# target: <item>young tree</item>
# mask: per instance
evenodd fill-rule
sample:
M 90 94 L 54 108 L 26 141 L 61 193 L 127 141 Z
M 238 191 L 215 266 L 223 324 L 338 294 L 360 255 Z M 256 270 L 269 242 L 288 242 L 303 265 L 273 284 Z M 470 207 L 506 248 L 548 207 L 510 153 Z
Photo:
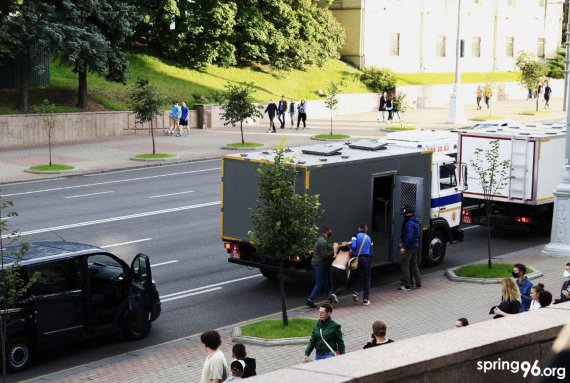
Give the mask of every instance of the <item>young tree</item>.
M 401 117 L 401 113 L 402 115 L 408 110 L 409 106 L 406 99 L 407 94 L 401 93 L 397 95 L 396 95 L 394 99 L 393 100 L 393 112 L 397 114 L 400 122 L 400 126 L 402 127 L 403 125 L 403 121 Z
M 547 64 L 537 61 L 533 55 L 526 52 L 520 52 L 516 59 L 515 65 L 521 70 L 521 83 L 534 92 L 545 79 L 549 69 Z M 536 112 L 539 108 L 539 99 L 537 96 L 536 101 Z
M 488 267 L 492 268 L 491 257 L 491 217 L 494 197 L 498 192 L 508 185 L 510 180 L 513 178 L 510 174 L 510 160 L 500 161 L 499 156 L 500 140 L 493 140 L 486 150 L 479 148 L 475 149 L 475 160 L 471 161 L 470 165 L 476 175 L 470 178 L 477 181 L 483 190 L 484 206 L 487 222 L 488 256 Z
M 325 98 L 326 96 L 325 103 L 326 107 L 330 110 L 330 135 L 334 134 L 333 133 L 333 111 L 337 109 L 339 101 L 339 95 L 342 91 L 341 84 L 336 82 L 331 82 L 327 88 Z
M 318 195 L 297 194 L 295 184 L 297 169 L 293 159 L 285 157 L 285 148 L 281 146 L 276 149 L 273 162 L 268 161 L 261 164 L 258 169 L 259 189 L 259 202 L 252 216 L 254 231 L 249 233 L 257 251 L 268 258 L 277 262 L 279 267 L 280 292 L 282 309 L 283 325 L 288 327 L 288 322 L 284 278 L 284 264 L 286 260 L 299 256 L 305 256 L 318 237 L 318 229 L 315 224 L 315 220 L 322 214 Z
M 55 105 L 51 103 L 45 98 L 42 103 L 35 107 L 35 112 L 38 113 L 37 117 L 39 121 L 42 125 L 45 130 L 48 137 L 49 166 L 52 166 L 52 136 L 55 129 Z
M 152 155 L 156 154 L 154 131 L 156 119 L 159 116 L 163 113 L 161 106 L 165 101 L 165 99 L 161 93 L 156 89 L 156 87 L 150 84 L 148 79 L 144 78 L 138 78 L 131 90 L 131 95 L 132 103 L 131 107 L 136 117 L 136 122 L 142 124 L 149 123 L 149 128 L 152 140 Z
M 10 232 L 7 223 L 7 218 L 17 216 L 16 211 L 10 211 L 13 205 L 12 201 L 4 199 L 0 196 L 0 282 L 1 294 L 0 333 L 0 337 L 2 360 L 2 370 L 3 382 L 6 382 L 8 350 L 10 339 L 8 339 L 8 328 L 11 322 L 10 318 L 14 308 L 19 304 L 25 303 L 34 298 L 28 294 L 31 288 L 38 278 L 40 276 L 36 273 L 29 277 L 26 282 L 21 271 L 21 261 L 29 246 L 25 243 L 20 243 L 17 251 L 6 255 L 6 245 L 13 244 L 18 240 L 18 232 L 14 231 Z
M 251 119 L 254 123 L 257 118 L 261 117 L 261 113 L 258 106 L 252 102 L 251 98 L 255 85 L 254 83 L 247 83 L 235 85 L 229 83 L 226 85 L 227 93 L 227 102 L 222 105 L 223 112 L 221 114 L 222 119 L 225 121 L 224 125 L 231 124 L 233 128 L 238 123 L 240 124 L 241 140 L 242 144 L 244 144 L 243 123 L 246 119 Z

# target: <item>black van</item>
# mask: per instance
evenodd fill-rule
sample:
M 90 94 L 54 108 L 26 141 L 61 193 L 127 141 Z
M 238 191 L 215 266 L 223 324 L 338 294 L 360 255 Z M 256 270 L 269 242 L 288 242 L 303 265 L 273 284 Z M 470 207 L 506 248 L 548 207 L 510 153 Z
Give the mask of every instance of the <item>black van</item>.
M 29 292 L 33 298 L 11 310 L 9 316 L 7 352 L 7 365 L 10 372 L 17 372 L 29 367 L 34 351 L 114 332 L 123 335 L 129 339 L 145 338 L 150 332 L 152 322 L 160 315 L 161 305 L 156 286 L 152 278 L 149 258 L 143 254 L 138 254 L 129 266 L 123 260 L 103 249 L 89 245 L 69 242 L 36 242 L 30 244 L 20 263 L 25 282 L 36 272 L 39 276 Z M 4 251 L 4 264 L 7 268 L 20 246 L 9 246 Z

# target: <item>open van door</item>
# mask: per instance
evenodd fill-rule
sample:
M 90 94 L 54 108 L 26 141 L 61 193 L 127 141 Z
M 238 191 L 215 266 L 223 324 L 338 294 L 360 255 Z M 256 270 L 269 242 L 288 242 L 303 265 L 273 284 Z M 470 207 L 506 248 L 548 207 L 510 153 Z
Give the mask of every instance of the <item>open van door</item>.
M 402 257 L 399 246 L 401 240 L 402 226 L 404 219 L 402 212 L 405 205 L 409 205 L 413 207 L 415 211 L 414 215 L 423 222 L 422 211 L 423 213 L 423 183 L 424 179 L 419 177 L 401 176 L 395 176 L 395 187 L 393 211 L 393 228 L 392 261 L 401 263 Z M 418 263 L 421 259 L 421 245 L 418 254 Z
M 151 325 L 152 291 L 152 278 L 149 257 L 139 252 L 131 264 L 131 283 L 128 303 L 129 313 L 125 327 L 125 335 L 129 338 L 134 339 L 138 339 L 146 337 L 150 331 Z

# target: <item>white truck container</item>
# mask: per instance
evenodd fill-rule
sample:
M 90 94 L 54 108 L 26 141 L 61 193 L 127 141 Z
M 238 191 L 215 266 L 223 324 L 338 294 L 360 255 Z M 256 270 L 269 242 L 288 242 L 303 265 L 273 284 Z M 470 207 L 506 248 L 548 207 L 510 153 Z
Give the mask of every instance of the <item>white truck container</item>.
M 490 225 L 494 227 L 529 231 L 532 227 L 549 230 L 551 225 L 554 199 L 553 191 L 560 182 L 561 173 L 564 160 L 566 132 L 564 128 L 557 126 L 537 125 L 518 128 L 490 129 L 459 132 L 457 160 L 460 170 L 459 181 L 463 189 L 463 223 L 490 224 L 483 213 L 484 195 L 482 187 L 473 170 L 473 164 L 477 159 L 475 153 L 478 148 L 485 149 L 489 147 L 492 141 L 499 140 L 499 162 L 506 160 L 510 162 L 509 175 L 512 177 L 504 187 L 496 191 L 493 196 Z

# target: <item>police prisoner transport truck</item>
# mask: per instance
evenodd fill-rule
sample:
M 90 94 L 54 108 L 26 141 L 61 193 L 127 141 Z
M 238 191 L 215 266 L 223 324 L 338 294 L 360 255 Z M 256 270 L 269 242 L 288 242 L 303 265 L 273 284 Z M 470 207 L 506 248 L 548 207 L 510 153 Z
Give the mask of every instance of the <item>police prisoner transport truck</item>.
M 428 150 L 391 143 L 364 140 L 351 143 L 316 145 L 288 149 L 286 156 L 293 159 L 297 172 L 295 185 L 297 193 L 317 194 L 324 211 L 322 217 L 316 222 L 318 226 L 331 226 L 334 240 L 338 242 L 351 238 L 359 223 L 366 223 L 374 244 L 372 259 L 372 266 L 401 261 L 399 247 L 403 217 L 401 213 L 404 205 L 412 205 L 415 209 L 415 213 L 422 223 L 422 242 L 421 257 L 424 264 L 429 266 L 440 264 L 444 259 L 447 244 L 463 241 L 463 231 L 459 228 L 461 212 L 461 193 L 458 189 L 454 158 Z M 248 236 L 248 232 L 254 229 L 251 218 L 252 211 L 256 208 L 259 194 L 257 169 L 261 162 L 273 160 L 275 154 L 271 151 L 226 155 L 222 159 L 221 212 L 221 238 L 229 255 L 229 262 L 260 269 L 261 273 L 269 279 L 276 278 L 277 264 L 258 252 Z M 286 262 L 286 273 L 310 271 L 310 259 L 300 254 Z

